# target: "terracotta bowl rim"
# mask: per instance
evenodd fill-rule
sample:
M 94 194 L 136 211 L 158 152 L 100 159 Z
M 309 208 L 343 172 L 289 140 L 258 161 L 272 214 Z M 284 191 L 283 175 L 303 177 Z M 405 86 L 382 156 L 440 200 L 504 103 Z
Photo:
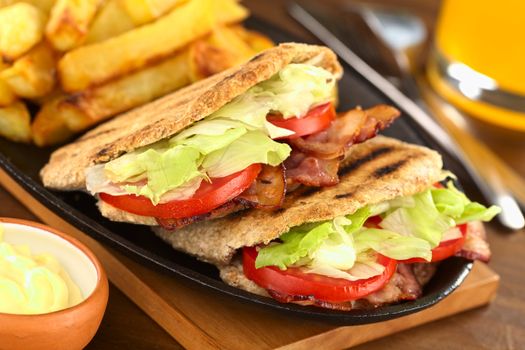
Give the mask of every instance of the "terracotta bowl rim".
M 72 237 L 58 230 L 44 224 L 28 220 L 15 218 L 4 217 L 0 217 L 0 223 L 11 223 L 30 227 L 40 229 L 49 233 L 57 236 L 66 241 L 78 249 L 88 258 L 95 268 L 97 274 L 97 278 L 95 286 L 93 290 L 83 301 L 76 305 L 68 308 L 52 312 L 39 314 L 13 314 L 0 312 L 0 318 L 23 319 L 48 318 L 54 318 L 64 316 L 78 311 L 88 304 L 103 291 L 103 286 L 108 283 L 106 274 L 100 262 L 93 252 L 86 246 L 75 238 Z

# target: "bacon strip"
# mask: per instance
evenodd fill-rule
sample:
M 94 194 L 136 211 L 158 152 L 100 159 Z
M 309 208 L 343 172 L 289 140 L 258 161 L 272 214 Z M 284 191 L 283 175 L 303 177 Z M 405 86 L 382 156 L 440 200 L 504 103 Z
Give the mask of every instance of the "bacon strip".
M 490 248 L 486 240 L 486 233 L 482 222 L 478 221 L 468 222 L 466 240 L 462 248 L 456 255 L 462 257 L 472 260 L 479 260 L 484 262 L 488 262 L 491 257 L 491 253 Z
M 346 150 L 353 144 L 362 142 L 375 136 L 377 132 L 389 126 L 401 114 L 395 107 L 384 105 L 378 105 L 369 109 L 365 110 L 358 108 L 351 110 L 336 118 L 328 128 L 311 136 L 290 139 L 290 144 L 295 148 L 304 153 L 317 158 L 326 159 L 333 159 L 343 156 Z
M 405 300 L 413 300 L 419 297 L 422 293 L 422 287 L 418 282 L 410 264 L 399 264 L 396 272 L 388 283 L 380 290 L 371 294 L 364 298 L 371 306 L 376 307 L 388 303 L 393 303 Z
M 260 209 L 274 209 L 280 207 L 284 200 L 286 192 L 286 184 L 285 169 L 283 163 L 279 166 L 274 167 L 267 165 L 263 165 L 260 173 L 252 185 L 246 190 L 233 200 L 236 202 L 247 204 L 248 206 Z
M 248 203 L 244 203 L 236 202 L 232 200 L 209 212 L 204 214 L 197 215 L 190 217 L 177 219 L 173 218 L 168 219 L 156 218 L 157 223 L 162 227 L 167 230 L 175 230 L 199 221 L 215 219 L 220 218 L 235 212 L 242 210 L 247 209 L 251 207 Z
M 329 186 L 336 185 L 339 181 L 338 174 L 340 159 L 320 159 L 312 156 L 308 156 L 300 151 L 293 150 L 289 158 L 285 160 L 287 187 L 290 188 L 297 184 L 320 187 L 321 186 Z

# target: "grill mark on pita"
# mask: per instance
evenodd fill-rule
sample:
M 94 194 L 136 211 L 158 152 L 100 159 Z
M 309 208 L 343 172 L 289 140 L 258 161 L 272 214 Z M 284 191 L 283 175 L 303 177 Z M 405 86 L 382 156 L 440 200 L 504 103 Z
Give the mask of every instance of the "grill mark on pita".
M 307 187 L 306 189 L 299 194 L 298 193 L 298 198 L 301 198 L 308 197 L 320 191 L 322 189 L 319 187 Z
M 415 153 L 417 154 L 410 155 L 396 162 L 382 167 L 375 170 L 372 175 L 377 178 L 380 178 L 391 173 L 395 172 L 408 162 L 410 160 L 418 158 L 425 155 L 419 153 Z
M 387 154 L 394 151 L 395 147 L 382 147 L 372 151 L 366 155 L 365 155 L 349 164 L 343 167 L 339 171 L 339 176 L 341 177 L 349 175 L 352 172 L 356 170 L 363 165 L 376 159 L 383 155 Z
M 102 158 L 106 157 L 111 150 L 111 145 L 107 146 L 106 146 L 98 151 L 96 155 L 97 158 Z
M 335 199 L 342 199 L 352 197 L 354 193 L 352 192 L 347 192 L 349 193 L 344 193 L 335 195 L 334 198 Z
M 377 178 L 380 178 L 396 171 L 406 163 L 408 159 L 404 159 L 388 165 L 387 165 L 377 169 L 373 172 L 373 176 Z

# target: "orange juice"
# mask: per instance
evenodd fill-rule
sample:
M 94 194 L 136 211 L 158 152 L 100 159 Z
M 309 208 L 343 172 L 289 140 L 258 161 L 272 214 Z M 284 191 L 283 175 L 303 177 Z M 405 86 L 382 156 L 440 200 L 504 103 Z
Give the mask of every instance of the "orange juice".
M 429 65 L 429 79 L 435 89 L 459 107 L 487 121 L 511 128 L 525 131 L 525 0 L 502 0 L 498 1 L 480 0 L 444 0 L 437 24 L 435 41 L 436 61 Z

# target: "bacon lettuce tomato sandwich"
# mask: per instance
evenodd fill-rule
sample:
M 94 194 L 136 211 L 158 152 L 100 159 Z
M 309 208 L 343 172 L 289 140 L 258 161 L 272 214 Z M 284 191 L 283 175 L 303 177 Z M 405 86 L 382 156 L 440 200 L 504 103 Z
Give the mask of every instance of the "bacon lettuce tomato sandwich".
M 415 299 L 422 294 L 422 287 L 432 276 L 439 262 L 452 256 L 458 256 L 486 261 L 490 258 L 490 250 L 486 241 L 482 221 L 488 221 L 500 211 L 496 206 L 488 208 L 470 200 L 446 177 L 452 174 L 443 171 L 441 157 L 434 151 L 381 136 L 377 136 L 350 149 L 339 170 L 339 182 L 336 186 L 320 188 L 301 188 L 288 195 L 281 208 L 273 211 L 252 210 L 240 215 L 234 215 L 203 223 L 199 223 L 174 231 L 155 228 L 156 233 L 175 248 L 217 266 L 224 281 L 233 286 L 258 294 L 275 298 L 281 302 L 291 302 L 341 310 L 376 307 L 385 304 Z
M 44 186 L 59 190 L 86 190 L 97 197 L 101 213 L 112 220 L 177 229 L 197 221 L 218 218 L 246 208 L 269 209 L 280 207 L 286 194 L 301 186 L 318 187 L 333 186 L 339 182 L 338 172 L 344 153 L 354 144 L 365 141 L 390 124 L 400 113 L 394 108 L 381 105 L 365 110 L 357 108 L 337 117 L 334 110 L 336 83 L 343 72 L 334 53 L 325 47 L 289 43 L 267 50 L 243 65 L 214 76 L 125 114 L 97 127 L 76 141 L 55 151 L 41 173 Z

